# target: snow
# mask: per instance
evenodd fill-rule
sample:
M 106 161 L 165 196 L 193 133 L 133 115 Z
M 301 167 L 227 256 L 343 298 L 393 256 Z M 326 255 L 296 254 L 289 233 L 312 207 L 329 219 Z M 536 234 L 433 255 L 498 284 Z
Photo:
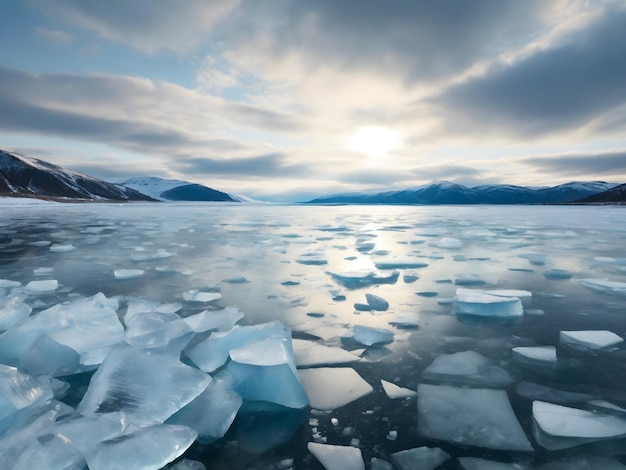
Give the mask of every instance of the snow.
M 433 470 L 445 462 L 450 459 L 450 455 L 439 448 L 420 447 L 418 448 L 410 449 L 394 453 L 391 455 L 391 459 L 396 466 L 401 470 Z
M 349 446 L 340 446 L 309 442 L 307 445 L 309 451 L 316 457 L 326 470 L 365 470 L 365 467 L 362 455 L 361 450 L 357 448 Z
M 381 380 L 382 387 L 386 394 L 390 399 L 396 399 L 413 397 L 417 395 L 416 391 L 405 388 L 384 380 Z
M 422 378 L 432 381 L 444 381 L 448 382 L 496 387 L 506 386 L 513 383 L 513 378 L 503 369 L 495 365 L 487 358 L 475 351 L 470 350 L 447 355 L 447 354 L 439 356 L 422 373 Z
M 532 451 L 532 448 L 513 411 L 506 392 L 502 390 L 457 388 L 448 386 L 420 384 L 418 388 L 418 433 L 425 438 L 441 440 L 465 446 L 474 446 L 497 450 Z
M 523 310 L 520 298 L 516 297 L 507 297 L 499 295 L 492 295 L 480 290 L 457 289 L 454 299 L 453 308 L 456 314 L 496 317 L 518 317 L 523 315 Z
M 372 392 L 373 388 L 365 381 L 361 377 L 357 372 L 350 368 L 315 368 L 313 369 L 302 369 L 298 371 L 301 382 L 309 398 L 311 407 L 320 410 L 333 410 L 346 405 Z
M 560 342 L 569 346 L 586 348 L 594 350 L 608 348 L 623 342 L 624 339 L 614 333 L 606 330 L 589 330 L 587 331 L 560 331 Z

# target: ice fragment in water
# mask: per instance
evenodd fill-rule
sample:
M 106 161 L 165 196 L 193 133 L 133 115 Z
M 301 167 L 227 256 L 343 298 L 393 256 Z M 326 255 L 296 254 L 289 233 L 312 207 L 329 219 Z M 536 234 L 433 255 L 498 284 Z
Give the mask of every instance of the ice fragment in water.
M 176 359 L 167 355 L 136 350 L 130 347 L 120 347 L 111 351 L 94 375 L 84 396 L 77 409 L 81 414 L 87 415 L 95 413 L 122 411 L 134 418 L 157 422 L 162 422 L 203 392 L 211 380 L 209 376 L 202 372 L 185 365 Z
M 6 418 L 21 409 L 38 404 L 43 404 L 48 400 L 52 399 L 53 395 L 49 382 L 45 386 L 30 375 L 22 373 L 15 368 L 0 363 L 0 421 Z
M 178 356 L 184 347 L 186 347 L 194 333 L 193 329 L 181 318 L 178 315 L 170 313 L 151 312 L 134 316 L 127 324 L 127 328 L 124 340 L 128 344 L 137 349 L 146 349 L 164 352 Z
M 557 280 L 565 280 L 570 279 L 573 275 L 573 273 L 569 271 L 562 269 L 555 268 L 544 271 L 543 275 L 546 279 Z
M 301 264 L 306 265 L 324 265 L 328 263 L 326 256 L 324 252 L 315 250 L 315 251 L 306 252 L 299 257 L 296 261 Z
M 170 313 L 174 313 L 178 311 L 182 308 L 182 304 L 178 303 L 164 303 L 138 298 L 133 298 L 128 301 L 127 311 L 124 316 L 124 321 L 127 325 L 131 318 L 138 314 L 151 312 Z
M 488 359 L 475 351 L 471 350 L 447 355 L 438 356 L 429 367 L 422 372 L 422 377 L 428 380 L 477 385 L 493 387 L 499 387 L 511 384 L 514 380 L 505 370 L 495 365 Z
M 365 294 L 367 302 L 371 309 L 378 311 L 384 311 L 388 310 L 389 306 L 389 302 L 383 298 L 379 296 L 372 294 Z
M 360 449 L 350 446 L 340 446 L 309 442 L 307 446 L 309 451 L 316 457 L 326 470 L 365 470 L 365 467 L 361 451 Z
M 21 283 L 17 281 L 15 281 L 4 279 L 0 279 L 0 288 L 9 288 L 20 287 Z
M 206 310 L 197 314 L 186 317 L 183 320 L 192 328 L 194 332 L 199 333 L 212 330 L 225 331 L 232 329 L 237 322 L 244 317 L 244 314 L 235 307 L 227 307 L 223 309 L 211 311 L 210 310 Z
M 116 412 L 112 413 L 100 413 L 89 416 L 81 416 L 74 418 L 66 419 L 55 425 L 55 433 L 71 443 L 71 445 L 77 449 L 83 454 L 90 452 L 102 442 L 119 436 L 124 433 L 128 423 L 124 413 Z
M 395 271 L 385 272 L 373 270 L 359 270 L 355 271 L 336 273 L 328 272 L 334 281 L 347 288 L 357 288 L 380 284 L 392 284 L 396 282 L 399 276 L 399 272 Z
M 206 470 L 205 465 L 198 461 L 186 459 L 183 459 L 170 466 L 166 467 L 169 470 Z
M 353 328 L 354 338 L 356 341 L 366 346 L 371 346 L 381 344 L 387 344 L 393 342 L 394 334 L 392 331 L 386 329 L 369 327 L 360 325 L 355 325 Z
M 231 361 L 219 376 L 220 381 L 228 388 L 239 394 L 244 400 L 269 402 L 290 408 L 300 409 L 308 406 L 309 402 L 306 394 L 301 384 L 296 368 L 290 338 L 271 338 L 252 343 L 239 348 L 230 350 Z
M 420 384 L 418 388 L 418 433 L 427 438 L 441 440 L 461 445 L 467 445 L 499 450 L 532 451 L 531 445 L 523 431 L 510 405 L 506 391 L 487 389 L 472 389 Z
M 515 317 L 523 315 L 522 303 L 518 297 L 506 297 L 488 294 L 480 290 L 457 289 L 454 299 L 453 307 L 456 314 L 497 317 Z
M 292 341 L 297 367 L 312 367 L 326 365 L 343 364 L 360 361 L 360 357 L 350 352 L 340 348 L 326 346 L 309 341 L 294 339 Z
M 485 283 L 478 274 L 466 273 L 463 273 L 455 275 L 454 282 L 457 286 L 481 286 Z
M 517 289 L 496 289 L 492 290 L 489 290 L 484 293 L 497 296 L 504 297 L 516 297 L 520 299 L 523 305 L 527 305 L 531 303 L 532 299 L 532 293 L 529 291 Z
M 522 361 L 539 362 L 553 365 L 557 363 L 556 347 L 552 346 L 538 346 L 534 347 L 515 347 L 512 349 L 513 357 Z
M 221 299 L 222 297 L 221 293 L 217 292 L 203 292 L 193 289 L 195 290 L 186 291 L 183 295 L 183 299 L 188 302 L 196 302 L 207 303 L 216 301 Z
M 301 382 L 310 400 L 311 407 L 320 410 L 332 410 L 343 406 L 372 392 L 373 388 L 366 382 L 361 377 L 357 372 L 350 368 L 317 368 L 315 369 L 303 369 L 298 371 Z
M 459 249 L 463 247 L 463 242 L 458 239 L 450 237 L 444 237 L 439 240 L 432 245 L 440 248 L 449 249 Z
M 397 452 L 392 454 L 391 459 L 400 470 L 433 470 L 445 462 L 450 459 L 450 455 L 439 448 L 420 447 Z
M 33 274 L 37 276 L 42 276 L 52 274 L 54 271 L 54 269 L 49 267 L 39 267 L 41 268 L 37 268 L 33 269 Z
M 413 269 L 426 267 L 430 264 L 423 259 L 414 257 L 391 257 L 386 259 L 376 260 L 374 263 L 377 269 L 383 270 L 404 269 Z M 418 276 L 405 275 L 404 278 L 407 283 L 413 282 L 418 279 Z
M 235 326 L 232 330 L 225 332 L 214 333 L 207 339 L 195 345 L 186 351 L 187 356 L 202 370 L 206 372 L 212 372 L 220 367 L 227 361 L 231 349 L 235 349 L 265 339 L 270 339 L 291 338 L 291 334 L 289 330 L 278 321 L 273 321 L 268 323 L 251 326 Z
M 144 270 L 130 269 L 120 269 L 114 271 L 114 277 L 119 280 L 125 280 L 136 279 L 142 277 L 144 273 Z
M 546 260 L 546 256 L 542 254 L 532 253 L 528 254 L 526 254 L 520 255 L 520 257 L 528 260 L 530 264 L 538 266 L 542 266 L 544 265 Z
M 593 279 L 589 278 L 587 279 L 583 279 L 579 281 L 580 284 L 587 288 L 595 291 L 618 296 L 622 297 L 626 297 L 626 283 L 623 282 L 611 281 L 604 279 Z
M 399 312 L 394 315 L 393 319 L 389 320 L 389 324 L 401 327 L 410 328 L 414 328 L 418 327 L 419 323 L 419 316 L 417 312 Z
M 241 284 L 251 282 L 244 276 L 234 276 L 236 277 L 232 277 L 224 279 L 223 278 L 223 282 L 234 284 Z
M 168 424 L 186 425 L 198 432 L 198 441 L 204 444 L 210 443 L 224 436 L 230 427 L 242 403 L 242 398 L 235 392 L 225 389 L 209 386 L 205 391 L 167 420 Z
M 18 296 L 14 296 L 4 301 L 0 298 L 0 331 L 5 330 L 31 315 L 32 309 L 29 305 L 24 303 L 22 298 Z
M 392 465 L 388 462 L 384 460 L 373 457 L 370 462 L 370 469 L 373 470 L 394 470 Z
M 582 393 L 565 391 L 556 389 L 535 383 L 522 381 L 523 382 L 518 383 L 515 390 L 517 394 L 529 399 L 562 403 L 573 403 L 585 401 L 592 399 L 591 395 Z
M 87 455 L 86 459 L 90 470 L 124 470 L 129 469 L 144 470 L 160 468 L 182 455 L 195 440 L 197 433 L 189 427 L 176 425 L 157 424 L 143 428 L 137 432 L 126 435 L 122 438 L 103 442 Z
M 411 397 L 416 396 L 416 392 L 407 388 L 405 388 L 384 380 L 381 380 L 382 385 L 385 392 L 387 396 L 391 399 L 395 399 Z
M 165 259 L 174 256 L 174 253 L 169 252 L 165 251 L 158 251 L 153 253 L 145 252 L 133 253 L 131 256 L 131 260 L 139 262 L 142 261 L 149 261 Z
M 41 280 L 39 281 L 31 281 L 26 285 L 26 289 L 29 293 L 38 294 L 42 294 L 54 292 L 58 287 L 58 280 Z
M 531 470 L 531 467 L 521 463 L 508 463 L 493 461 L 471 457 L 460 457 L 458 460 L 464 470 Z
M 532 407 L 533 418 L 539 430 L 547 436 L 537 433 L 538 441 L 542 446 L 552 450 L 574 446 L 598 440 L 620 438 L 626 436 L 626 418 L 613 415 L 596 413 L 535 400 Z
M 591 349 L 602 349 L 617 345 L 624 341 L 621 337 L 612 332 L 605 330 L 592 330 L 588 331 L 560 331 L 560 342 L 575 347 L 579 347 Z
M 50 251 L 53 252 L 62 253 L 71 251 L 75 249 L 75 247 L 71 244 L 54 244 L 50 246 Z

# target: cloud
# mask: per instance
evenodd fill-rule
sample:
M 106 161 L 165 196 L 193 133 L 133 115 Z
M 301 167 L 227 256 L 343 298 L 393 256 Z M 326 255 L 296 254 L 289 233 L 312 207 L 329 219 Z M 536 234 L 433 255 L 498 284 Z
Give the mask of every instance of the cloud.
M 607 177 L 619 178 L 626 179 L 626 149 L 619 149 L 605 152 L 582 154 L 565 154 L 532 156 L 519 159 L 518 162 L 533 168 L 533 172 L 551 172 L 561 176 L 573 177 L 593 175 L 603 175 Z
M 45 40 L 59 44 L 65 45 L 69 44 L 73 42 L 73 37 L 68 33 L 60 30 L 50 29 L 39 26 L 35 28 L 35 34 Z
M 72 0 L 57 0 L 53 2 L 46 0 L 26 0 L 33 10 L 43 13 L 52 20 L 94 33 L 104 39 L 129 45 L 139 51 L 152 54 L 164 50 L 179 53 L 185 53 L 195 49 L 207 42 L 211 32 L 223 22 L 238 6 L 239 0 L 170 0 L 166 1 L 136 0 L 131 1 L 123 0 L 92 1 Z
M 577 130 L 626 103 L 626 48 L 626 8 L 608 7 L 603 14 L 587 27 L 573 32 L 546 48 L 538 51 L 510 64 L 495 64 L 482 76 L 471 78 L 465 82 L 450 88 L 434 100 L 427 100 L 426 104 L 434 104 L 443 120 L 443 132 L 468 134 L 480 132 L 490 135 L 504 134 L 521 137 L 530 137 Z
M 252 177 L 259 177 L 284 178 L 298 176 L 305 176 L 305 173 L 312 171 L 307 164 L 298 164 L 290 163 L 283 154 L 275 153 L 269 154 L 242 158 L 228 159 L 200 158 L 188 158 L 179 160 L 173 163 L 173 167 L 182 172 L 189 174 L 196 174 L 202 176 L 215 176 L 222 177 L 235 176 L 239 178 Z

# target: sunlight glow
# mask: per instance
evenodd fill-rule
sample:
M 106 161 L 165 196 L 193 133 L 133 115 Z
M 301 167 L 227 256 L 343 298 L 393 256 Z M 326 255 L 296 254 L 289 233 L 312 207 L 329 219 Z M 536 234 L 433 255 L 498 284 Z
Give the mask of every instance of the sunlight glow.
M 388 153 L 398 148 L 401 144 L 401 140 L 398 133 L 386 127 L 372 126 L 367 127 L 363 127 L 354 132 L 347 140 L 347 148 L 352 151 L 367 155 L 373 158 L 382 158 Z

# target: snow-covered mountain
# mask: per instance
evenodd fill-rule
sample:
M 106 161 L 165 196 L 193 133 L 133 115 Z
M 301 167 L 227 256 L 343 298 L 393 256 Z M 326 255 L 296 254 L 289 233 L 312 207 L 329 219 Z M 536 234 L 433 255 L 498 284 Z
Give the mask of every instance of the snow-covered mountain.
M 114 184 L 34 158 L 11 152 L 0 150 L 0 196 L 28 197 L 58 199 L 111 201 L 151 201 L 151 198 L 134 190 L 120 185 Z
M 529 204 L 562 203 L 571 202 L 609 190 L 617 185 L 604 182 L 572 182 L 552 187 L 535 188 L 509 185 L 485 185 L 473 187 L 443 181 L 406 189 L 377 192 L 346 193 L 313 199 L 308 203 L 381 204 Z
M 623 184 L 602 192 L 582 199 L 575 202 L 584 203 L 626 203 L 626 184 Z
M 133 189 L 154 199 L 165 201 L 221 201 L 240 202 L 241 199 L 232 195 L 201 185 L 182 180 L 166 179 L 155 177 L 138 177 L 131 178 L 120 183 L 125 186 Z

